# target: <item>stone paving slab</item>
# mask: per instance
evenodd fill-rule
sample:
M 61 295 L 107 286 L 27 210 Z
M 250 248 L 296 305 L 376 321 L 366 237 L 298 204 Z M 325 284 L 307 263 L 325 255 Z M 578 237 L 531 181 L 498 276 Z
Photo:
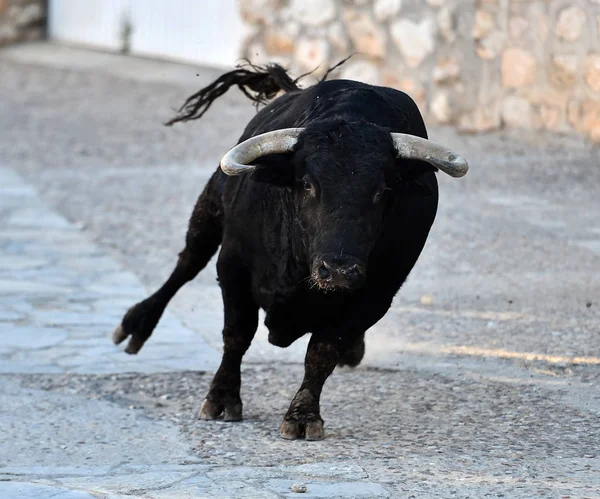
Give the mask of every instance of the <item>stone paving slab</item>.
M 59 487 L 49 486 L 24 482 L 5 482 L 0 484 L 0 496 L 9 499 L 38 499 L 42 498 L 65 499 L 94 499 L 94 496 L 84 492 L 76 491 Z
M 123 269 L 112 257 L 89 240 L 79 229 L 42 203 L 33 188 L 25 183 L 14 171 L 0 167 L 0 246 L 2 253 L 0 260 L 0 373 L 65 372 L 89 373 L 154 372 L 190 369 L 215 371 L 221 356 L 197 334 L 182 325 L 181 321 L 167 311 L 161 321 L 161 331 L 144 350 L 144 360 L 123 354 L 122 349 L 110 344 L 110 334 L 130 306 L 147 296 L 147 291 L 132 273 Z

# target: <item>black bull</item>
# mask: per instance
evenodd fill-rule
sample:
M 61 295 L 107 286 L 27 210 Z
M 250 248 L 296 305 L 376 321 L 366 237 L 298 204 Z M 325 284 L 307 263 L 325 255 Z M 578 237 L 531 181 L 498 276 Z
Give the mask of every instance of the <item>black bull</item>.
M 426 127 L 415 103 L 409 96 L 397 90 L 345 80 L 323 81 L 302 91 L 277 64 L 264 68 L 240 69 L 226 74 L 188 99 L 172 123 L 200 118 L 217 97 L 235 84 L 256 102 L 263 102 L 283 90 L 283 94 L 261 110 L 249 123 L 238 143 L 270 131 L 292 128 L 304 128 L 292 149 L 253 159 L 249 173 L 229 177 L 218 167 L 201 194 L 191 216 L 185 247 L 171 276 L 157 292 L 128 311 L 112 337 L 117 344 L 130 337 L 126 352 L 137 353 L 152 333 L 170 299 L 187 282 L 196 277 L 221 245 L 217 267 L 224 305 L 224 356 L 200 412 L 201 419 L 213 419 L 223 416 L 226 421 L 242 420 L 242 403 L 240 395 L 242 357 L 250 345 L 257 329 L 259 308 L 265 309 L 270 342 L 284 348 L 306 333 L 312 333 L 306 354 L 304 379 L 279 429 L 284 438 L 322 439 L 324 435 L 319 402 L 324 383 L 336 365 L 358 366 L 365 352 L 364 334 L 387 313 L 394 297 L 418 259 L 435 218 L 438 202 L 437 169 L 424 160 L 400 158 L 389 132 L 398 132 L 427 139 Z

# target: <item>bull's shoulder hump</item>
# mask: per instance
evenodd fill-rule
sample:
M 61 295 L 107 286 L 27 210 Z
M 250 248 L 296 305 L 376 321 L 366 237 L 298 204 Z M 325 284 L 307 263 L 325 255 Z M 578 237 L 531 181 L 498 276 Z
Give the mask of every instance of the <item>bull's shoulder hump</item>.
M 283 94 L 258 112 L 248 124 L 240 142 L 254 135 L 278 129 L 304 126 L 311 121 L 321 119 L 330 115 L 343 116 L 347 114 L 349 119 L 365 119 L 386 126 L 403 131 L 406 121 L 421 121 L 420 113 L 415 102 L 408 94 L 392 88 L 372 85 L 354 80 L 338 79 L 323 81 L 305 89 Z
M 329 80 L 321 82 L 303 91 L 307 93 L 313 90 L 316 95 L 320 95 L 333 93 L 350 94 L 354 93 L 368 95 L 393 101 L 399 104 L 414 103 L 413 99 L 406 93 L 400 90 L 394 88 L 369 84 L 359 81 L 343 79 Z

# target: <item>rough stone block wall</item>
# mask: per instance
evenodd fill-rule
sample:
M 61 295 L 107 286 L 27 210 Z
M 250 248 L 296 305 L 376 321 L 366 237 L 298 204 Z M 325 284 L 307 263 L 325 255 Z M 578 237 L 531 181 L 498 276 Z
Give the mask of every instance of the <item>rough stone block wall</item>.
M 245 45 L 245 55 L 253 62 L 277 61 L 297 72 L 311 71 L 319 66 L 314 75 L 320 76 L 327 67 L 352 53 L 358 53 L 339 70 L 339 76 L 395 87 L 405 91 L 413 97 L 429 120 L 441 124 L 451 124 L 466 132 L 486 131 L 505 127 L 582 133 L 600 143 L 600 0 L 240 0 L 240 8 L 245 21 L 256 28 Z
M 0 46 L 6 45 L 17 42 L 35 40 L 42 38 L 45 32 L 46 18 L 46 5 L 45 0 L 0 0 Z

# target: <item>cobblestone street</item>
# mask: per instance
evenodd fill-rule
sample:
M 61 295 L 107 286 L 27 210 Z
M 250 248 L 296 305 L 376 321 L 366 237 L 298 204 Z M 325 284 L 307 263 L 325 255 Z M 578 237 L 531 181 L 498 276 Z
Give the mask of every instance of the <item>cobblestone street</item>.
M 186 96 L 218 75 L 219 71 L 37 44 L 0 50 L 0 497 L 81 499 L 235 497 L 386 498 L 421 497 L 599 498 L 600 492 L 600 176 L 598 148 L 572 137 L 500 133 L 484 136 L 460 136 L 448 129 L 431 129 L 431 139 L 450 145 L 469 160 L 472 169 L 463 181 L 440 177 L 440 209 L 424 253 L 386 317 L 367 333 L 365 362 L 356 369 L 337 369 L 326 384 L 321 405 L 327 437 L 323 442 L 287 441 L 279 438 L 278 425 L 302 379 L 305 337 L 284 351 L 269 344 L 263 325 L 245 359 L 242 375 L 245 420 L 241 423 L 203 422 L 195 417 L 221 357 L 222 304 L 213 263 L 175 298 L 140 355 L 130 356 L 111 343 L 111 333 L 128 307 L 155 290 L 173 269 L 194 201 L 225 150 L 233 144 L 254 111 L 249 101 L 232 91 L 197 123 L 169 128 L 161 126 Z M 293 485 L 306 486 L 305 493 L 293 492 Z

